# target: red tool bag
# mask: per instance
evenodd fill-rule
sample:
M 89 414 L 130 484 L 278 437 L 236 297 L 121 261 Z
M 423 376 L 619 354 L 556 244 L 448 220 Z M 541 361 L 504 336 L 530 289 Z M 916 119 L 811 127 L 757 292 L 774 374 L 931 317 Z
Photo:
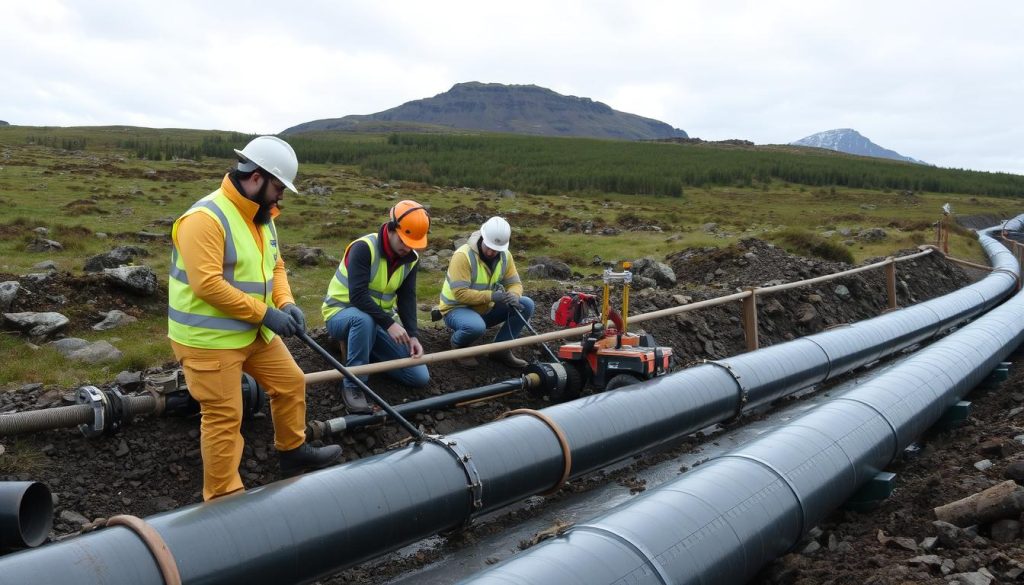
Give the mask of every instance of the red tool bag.
M 577 292 L 572 292 L 562 297 L 551 306 L 551 318 L 557 325 L 567 328 L 572 328 L 598 320 L 601 317 L 596 295 Z

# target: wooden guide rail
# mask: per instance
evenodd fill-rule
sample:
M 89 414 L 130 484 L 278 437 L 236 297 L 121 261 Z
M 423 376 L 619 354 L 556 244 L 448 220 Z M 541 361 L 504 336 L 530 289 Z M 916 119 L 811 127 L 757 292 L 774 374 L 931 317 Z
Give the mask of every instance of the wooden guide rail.
M 742 321 L 748 350 L 758 349 L 757 299 L 759 295 L 769 294 L 820 283 L 875 269 L 884 269 L 889 310 L 897 308 L 896 283 L 896 264 L 916 259 L 935 252 L 942 253 L 933 246 L 920 246 L 921 252 L 900 257 L 888 257 L 882 261 L 829 275 L 766 287 L 749 287 L 740 292 L 716 298 L 655 311 L 630 317 L 630 322 L 635 323 L 740 301 L 742 305 Z M 357 375 L 368 375 L 405 367 L 443 362 L 468 356 L 482 355 L 498 351 L 583 335 L 592 328 L 588 325 L 515 339 L 508 341 L 456 349 L 426 354 L 420 358 L 406 358 L 351 367 L 347 369 Z M 305 374 L 306 385 L 342 379 L 341 373 L 333 370 Z M 982 269 L 992 269 L 985 266 L 947 257 L 950 261 Z M 1018 260 L 1022 256 L 1018 250 Z

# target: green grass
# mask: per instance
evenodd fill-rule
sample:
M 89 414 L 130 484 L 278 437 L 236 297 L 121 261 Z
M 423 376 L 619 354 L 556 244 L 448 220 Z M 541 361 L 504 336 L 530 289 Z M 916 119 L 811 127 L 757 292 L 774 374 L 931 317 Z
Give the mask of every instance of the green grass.
M 5 452 L 0 457 L 0 475 L 13 475 L 22 474 L 35 475 L 45 469 L 50 463 L 51 459 L 30 441 L 16 440 L 11 444 L 5 445 Z
M 144 318 L 135 323 L 124 325 L 113 331 L 99 332 L 87 329 L 75 331 L 73 336 L 91 341 L 106 340 L 122 351 L 124 357 L 117 362 L 102 364 L 87 364 L 69 360 L 47 344 L 39 346 L 26 343 L 23 338 L 9 334 L 0 334 L 0 353 L 6 364 L 0 372 L 0 387 L 10 387 L 29 382 L 35 382 L 70 387 L 85 384 L 98 385 L 108 383 L 121 370 L 137 370 L 162 365 L 174 359 L 166 338 L 166 315 L 158 315 Z
M 934 241 L 934 228 L 943 204 L 950 201 L 958 214 L 1018 215 L 1024 205 L 1024 177 L 938 169 L 781 147 L 753 148 L 506 136 L 396 136 L 322 133 L 293 139 L 302 162 L 297 183 L 302 195 L 287 194 L 278 226 L 282 243 L 320 247 L 337 261 L 349 241 L 379 227 L 393 203 L 409 197 L 429 206 L 432 216 L 431 249 L 437 251 L 470 234 L 490 215 L 504 215 L 514 227 L 511 247 L 521 274 L 537 256 L 557 257 L 585 276 L 600 273 L 593 256 L 609 262 L 665 255 L 689 247 L 727 246 L 749 236 L 780 242 L 803 254 L 863 260 Z M 245 143 L 247 135 L 225 132 L 128 128 L 30 128 L 0 126 L 0 201 L 6 212 L 0 223 L 0 273 L 27 274 L 41 260 L 54 260 L 61 269 L 79 275 L 86 258 L 125 243 L 145 248 L 151 254 L 137 261 L 151 266 L 165 286 L 169 261 L 169 243 L 139 239 L 137 232 L 170 233 L 165 221 L 177 217 L 197 199 L 214 190 L 233 161 L 224 153 Z M 155 315 L 130 326 L 100 334 L 79 323 L 74 336 L 110 340 L 127 355 L 120 363 L 94 367 L 69 362 L 48 348 L 31 349 L 20 336 L 0 332 L 0 387 L 35 382 L 68 386 L 109 381 L 119 370 L 158 366 L 171 361 L 164 315 Z M 322 325 L 319 304 L 337 264 L 305 267 L 289 262 L 289 283 L 312 328 Z M 436 303 L 444 273 L 444 267 L 419 273 L 418 304 L 425 310 Z M 845 246 L 842 237 L 823 238 L 824 231 L 885 227 L 888 239 Z M 950 240 L 953 255 L 976 261 L 985 260 L 973 234 L 958 230 Z M 25 251 L 40 226 L 65 247 L 62 251 L 42 253 Z M 682 197 L 650 187 L 663 179 L 683 185 Z M 196 149 L 188 160 L 171 160 L 168 154 L 186 146 Z M 953 194 L 919 189 L 930 181 Z M 912 195 L 886 182 L 915 184 Z M 331 190 L 327 195 L 308 194 L 313 185 Z M 555 285 L 551 282 L 526 282 L 527 289 Z M 430 325 L 426 310 L 419 313 L 421 327 Z M 639 226 L 656 226 L 662 231 L 630 231 Z M 516 197 L 500 197 L 499 189 L 515 190 Z M 877 181 L 878 188 L 853 185 Z M 863 180 L 841 179 L 856 172 Z M 655 179 L 635 182 L 641 174 Z

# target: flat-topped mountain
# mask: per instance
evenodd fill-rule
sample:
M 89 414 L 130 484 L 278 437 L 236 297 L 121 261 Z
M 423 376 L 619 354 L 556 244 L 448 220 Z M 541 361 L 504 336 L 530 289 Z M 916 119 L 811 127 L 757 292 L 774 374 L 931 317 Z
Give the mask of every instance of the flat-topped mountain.
M 507 85 L 495 83 L 468 82 L 456 84 L 448 91 L 429 98 L 411 101 L 391 109 L 368 115 L 350 115 L 339 118 L 310 121 L 287 129 L 282 134 L 322 130 L 358 131 L 385 122 L 411 123 L 468 130 L 551 136 L 568 136 L 625 139 L 629 140 L 686 137 L 686 132 L 657 120 L 615 110 L 603 103 L 586 98 L 566 96 L 536 85 Z
M 886 149 L 874 143 L 855 130 L 848 128 L 844 129 L 835 129 L 817 133 L 791 143 L 792 145 L 822 148 L 857 155 L 897 160 L 921 164 L 928 164 L 922 161 L 902 155 L 892 150 Z

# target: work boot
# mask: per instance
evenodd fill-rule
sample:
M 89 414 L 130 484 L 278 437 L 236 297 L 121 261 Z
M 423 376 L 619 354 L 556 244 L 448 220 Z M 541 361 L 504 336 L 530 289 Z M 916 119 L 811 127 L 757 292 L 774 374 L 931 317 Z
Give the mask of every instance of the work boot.
M 368 414 L 372 413 L 372 409 L 361 389 L 342 385 L 342 399 L 347 409 L 350 414 Z
M 527 362 L 514 355 L 511 349 L 507 349 L 490 354 L 490 358 L 503 364 L 511 368 L 520 369 L 527 367 Z
M 314 447 L 308 443 L 304 443 L 296 449 L 279 452 L 279 467 L 282 475 L 288 477 L 312 470 L 318 469 L 332 465 L 341 459 L 342 449 L 341 445 L 329 445 L 322 447 Z
M 466 369 L 473 369 L 479 367 L 480 363 L 475 356 L 465 356 L 467 357 L 458 358 L 453 361 L 459 366 Z

